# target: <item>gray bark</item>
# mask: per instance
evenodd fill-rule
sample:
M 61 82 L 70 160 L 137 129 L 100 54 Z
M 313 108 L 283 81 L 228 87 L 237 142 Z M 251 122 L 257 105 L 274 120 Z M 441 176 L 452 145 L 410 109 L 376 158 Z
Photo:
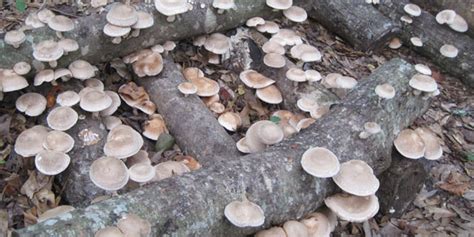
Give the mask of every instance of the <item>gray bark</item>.
M 470 87 L 474 87 L 474 39 L 463 33 L 456 32 L 443 25 L 439 25 L 431 14 L 425 11 L 418 17 L 413 17 L 413 24 L 401 24 L 400 17 L 406 14 L 402 7 L 410 1 L 406 0 L 385 0 L 378 8 L 381 12 L 399 24 L 402 28 L 400 35 L 402 40 L 406 46 L 408 46 L 416 52 L 428 58 L 434 63 L 438 65 L 441 69 L 457 77 Z M 448 58 L 441 55 L 439 50 L 443 44 L 450 44 L 455 46 L 460 51 L 456 58 Z M 410 42 L 410 37 L 420 37 L 423 42 L 423 47 L 414 47 Z
M 414 96 L 408 84 L 409 79 L 415 74 L 414 68 L 403 60 L 394 59 L 381 67 L 363 81 L 338 105 L 327 115 L 302 132 L 287 140 L 260 153 L 247 155 L 239 159 L 232 157 L 226 157 L 225 161 L 216 157 L 216 162 L 211 167 L 181 176 L 177 176 L 135 191 L 74 211 L 69 214 L 17 231 L 14 235 L 29 236 L 89 236 L 104 226 L 114 224 L 122 213 L 135 213 L 152 223 L 152 236 L 241 236 L 252 233 L 259 229 L 283 222 L 288 219 L 299 218 L 320 206 L 324 198 L 337 190 L 331 179 L 320 179 L 307 175 L 300 166 L 300 158 L 304 151 L 311 147 L 322 146 L 332 150 L 342 162 L 353 159 L 362 159 L 372 166 L 377 174 L 389 167 L 392 143 L 396 134 L 424 112 L 429 104 L 429 100 L 423 100 L 421 96 Z M 265 213 L 265 224 L 257 228 L 238 228 L 230 224 L 223 215 L 223 210 L 226 204 L 241 197 L 244 191 L 249 199 L 261 206 Z M 397 96 L 390 100 L 380 100 L 374 92 L 375 85 L 391 82 L 397 92 Z M 382 132 L 366 140 L 359 139 L 358 135 L 366 121 L 376 121 L 382 126 Z
M 312 9 L 309 13 L 310 17 L 316 20 L 327 29 L 337 34 L 357 49 L 370 52 L 377 49 L 385 44 L 399 29 L 390 19 L 380 13 L 370 4 L 365 3 L 365 1 L 343 0 L 334 1 L 328 0 L 315 0 L 312 5 Z

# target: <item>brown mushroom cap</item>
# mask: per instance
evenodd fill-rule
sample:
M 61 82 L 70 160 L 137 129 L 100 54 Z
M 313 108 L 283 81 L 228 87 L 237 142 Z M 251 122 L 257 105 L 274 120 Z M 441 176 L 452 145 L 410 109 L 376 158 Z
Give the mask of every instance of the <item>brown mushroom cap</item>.
M 272 8 L 279 10 L 284 10 L 290 8 L 293 4 L 293 0 L 266 0 L 266 5 L 267 5 Z
M 130 237 L 134 236 L 138 237 L 143 236 L 150 236 L 151 232 L 151 224 L 146 220 L 134 214 L 126 214 L 117 222 L 117 226 L 125 235 L 126 236 L 130 236 Z
M 421 138 L 422 139 L 425 146 L 425 148 L 424 157 L 429 160 L 437 160 L 441 158 L 443 154 L 443 150 L 439 140 L 437 136 L 428 128 L 419 128 L 415 129 L 415 131 Z
M 162 133 L 169 133 L 168 128 L 167 130 L 166 124 L 163 117 L 159 114 L 154 114 L 152 115 L 151 115 L 149 120 L 145 121 L 143 125 L 143 135 L 148 138 L 156 141 Z
M 61 107 L 57 107 L 50 111 L 47 117 L 47 122 L 49 127 L 55 130 L 61 131 L 65 131 L 69 129 L 74 126 L 77 122 L 78 118 L 78 116 L 77 112 L 73 109 L 69 107 L 63 106 L 59 106 Z
M 270 85 L 270 86 L 256 90 L 256 94 L 259 99 L 269 104 L 278 104 L 282 102 L 283 100 L 282 94 L 281 93 L 278 88 L 274 85 Z
M 231 45 L 229 37 L 226 36 L 220 33 L 214 33 L 207 37 L 204 45 L 205 49 L 215 54 L 223 54 L 227 52 L 230 48 Z
M 383 84 L 377 85 L 375 89 L 375 93 L 380 97 L 386 99 L 391 99 L 395 96 L 396 92 L 394 88 L 389 83 L 385 83 Z
M 115 191 L 120 189 L 126 185 L 129 179 L 129 175 L 128 170 L 125 164 L 121 160 L 111 157 L 103 157 L 96 160 L 91 164 L 89 172 L 89 176 L 92 182 L 97 186 L 102 189 L 110 191 Z
M 239 76 L 240 80 L 247 86 L 251 88 L 258 89 L 266 87 L 274 83 L 275 83 L 275 81 L 253 70 L 246 70 L 242 72 L 241 72 Z
M 33 117 L 38 116 L 42 114 L 46 108 L 47 103 L 46 98 L 42 95 L 38 93 L 29 92 L 29 93 L 24 94 L 17 99 L 16 102 L 16 106 L 17 110 L 23 112 L 27 115 Z
M 30 157 L 35 155 L 43 150 L 43 142 L 46 137 L 48 133 L 48 129 L 41 125 L 37 125 L 28 129 L 27 129 L 20 133 L 15 142 L 14 148 L 15 152 L 23 157 Z
M 379 203 L 378 199 L 375 195 L 365 196 L 357 196 L 343 193 L 341 194 L 336 194 L 325 199 L 325 203 L 340 219 L 352 222 L 362 222 L 367 220 L 371 218 L 376 215 L 379 209 Z
M 300 7 L 296 6 L 292 6 L 289 8 L 284 10 L 283 13 L 285 17 L 294 22 L 303 22 L 308 18 L 306 10 Z
M 114 26 L 128 27 L 134 25 L 138 20 L 138 16 L 137 12 L 134 7 L 125 4 L 119 3 L 113 4 L 106 16 L 107 21 L 111 24 L 116 25 Z
M 66 154 L 62 152 L 49 150 L 45 150 L 38 153 L 35 157 L 35 166 L 39 172 L 40 171 L 42 174 L 49 175 L 56 175 L 64 171 L 68 166 L 70 162 L 70 157 Z
M 234 132 L 240 127 L 242 123 L 241 118 L 239 114 L 234 112 L 228 112 L 221 114 L 218 118 L 218 120 L 219 124 L 225 128 L 226 130 Z
M 398 134 L 396 139 L 394 141 L 394 145 L 398 152 L 402 155 L 407 158 L 414 159 L 418 159 L 424 156 L 425 150 L 425 145 L 422 138 L 413 130 L 411 129 L 404 129 Z
M 322 178 L 326 178 L 331 177 L 335 175 L 339 172 L 340 166 L 339 161 L 336 155 L 329 150 L 325 148 L 321 147 L 314 147 L 316 148 L 311 148 L 305 151 L 302 157 L 301 161 L 301 165 L 304 170 L 311 175 L 317 177 Z
M 140 77 L 151 76 L 155 76 L 159 74 L 163 69 L 163 61 L 162 56 L 158 53 L 152 53 L 147 56 L 143 57 L 145 58 L 140 59 L 133 63 L 133 69 L 136 74 Z
M 234 225 L 238 227 L 255 227 L 260 226 L 264 223 L 265 219 L 264 213 L 260 206 L 250 201 L 245 197 L 243 201 L 234 201 L 226 205 L 224 210 L 224 214 L 227 219 Z
M 376 176 L 373 174 L 373 170 L 367 163 L 361 160 L 351 160 L 341 164 L 340 168 L 339 173 L 332 177 L 333 181 L 343 190 L 348 193 L 359 196 L 366 196 L 374 194 L 379 189 L 380 183 Z
M 142 136 L 136 131 L 132 127 L 125 125 L 119 125 L 112 129 L 109 133 L 107 137 L 107 141 L 104 147 L 104 154 L 108 156 L 113 157 L 120 159 L 126 158 L 135 155 L 142 147 L 144 142 Z
M 197 92 L 195 93 L 199 96 L 204 97 L 206 97 L 212 96 L 219 93 L 220 88 L 219 84 L 215 81 L 205 77 L 201 77 L 191 80 L 191 84 L 192 82 L 197 88 Z
M 388 46 L 389 46 L 389 48 L 393 49 L 397 49 L 401 47 L 402 45 L 402 43 L 400 39 L 396 37 L 394 38 L 390 41 L 390 42 Z
M 410 87 L 423 92 L 433 92 L 437 90 L 438 88 L 436 81 L 431 77 L 426 75 L 420 74 L 416 74 L 410 79 L 409 83 Z
M 197 93 L 197 88 L 193 83 L 189 82 L 183 82 L 178 85 L 178 89 L 182 94 L 187 95 L 193 94 Z
M 287 236 L 291 237 L 304 236 L 308 236 L 308 230 L 304 224 L 300 222 L 293 220 L 289 220 L 291 221 L 288 221 L 283 224 L 283 228 Z

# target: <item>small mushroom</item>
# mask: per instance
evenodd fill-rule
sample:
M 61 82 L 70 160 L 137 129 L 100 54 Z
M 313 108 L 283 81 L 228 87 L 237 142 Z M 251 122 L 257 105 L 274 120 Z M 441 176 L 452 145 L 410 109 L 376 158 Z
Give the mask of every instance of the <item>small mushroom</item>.
M 380 185 L 380 182 L 374 174 L 372 168 L 365 162 L 361 160 L 351 160 L 341 164 L 340 168 L 339 173 L 332 177 L 333 181 L 344 191 L 351 194 L 359 196 L 368 196 L 376 193 Z
M 226 205 L 224 210 L 224 214 L 227 219 L 234 225 L 241 228 L 246 227 L 257 227 L 263 225 L 265 218 L 264 213 L 260 206 L 248 200 L 244 194 L 242 200 L 243 201 L 233 201 Z
M 178 89 L 186 98 L 189 95 L 196 94 L 197 92 L 197 88 L 193 83 L 189 82 L 183 82 L 178 85 Z
M 456 14 L 452 22 L 447 25 L 453 30 L 459 32 L 466 32 L 468 29 L 468 25 L 466 21 L 463 17 L 458 14 Z
M 409 16 L 405 15 L 400 18 L 401 21 L 406 23 L 409 24 L 413 23 L 413 19 Z
M 429 160 L 437 160 L 441 158 L 443 154 L 443 150 L 439 140 L 437 136 L 428 128 L 419 128 L 415 129 L 415 131 L 421 138 L 422 139 L 425 146 L 425 148 L 424 157 Z
M 125 164 L 120 160 L 116 158 L 110 157 L 103 157 L 93 161 L 90 167 L 89 172 L 89 176 L 92 182 L 97 186 L 102 189 L 109 191 L 115 191 L 120 189 L 124 187 L 127 183 L 129 179 L 129 175 L 128 170 Z
M 151 234 L 151 223 L 135 214 L 126 214 L 117 222 L 117 226 L 122 232 L 125 236 L 130 236 L 130 237 L 134 236 L 138 237 L 143 236 L 150 236 Z
M 190 9 L 189 8 L 187 0 L 154 0 L 155 6 L 156 9 L 162 14 L 166 16 L 168 16 L 167 21 L 169 22 L 173 22 L 178 14 L 181 14 L 186 12 Z
M 316 177 L 323 178 L 333 177 L 335 175 L 339 172 L 340 166 L 339 161 L 336 155 L 326 148 L 322 147 L 314 147 L 316 148 L 311 148 L 305 151 L 301 159 L 301 165 L 304 170 L 309 174 Z
M 89 88 L 92 88 L 98 91 L 103 91 L 105 86 L 104 85 L 102 81 L 98 79 L 94 78 L 92 78 L 84 80 L 84 85 Z
M 104 154 L 107 156 L 114 157 L 119 159 L 123 159 L 134 155 L 139 152 L 144 142 L 142 136 L 136 131 L 132 127 L 125 125 L 118 125 L 109 132 L 106 143 L 104 146 Z
M 155 76 L 159 74 L 163 69 L 163 60 L 162 56 L 158 53 L 152 53 L 140 59 L 133 63 L 133 69 L 135 73 L 139 77 L 151 76 Z
M 376 215 L 379 209 L 379 203 L 378 199 L 375 195 L 363 196 L 357 196 L 343 193 L 341 194 L 336 194 L 332 196 L 328 197 L 324 200 L 325 203 L 340 219 L 352 222 L 363 222 L 371 218 Z
M 145 183 L 151 181 L 155 176 L 155 169 L 151 164 L 145 163 L 137 163 L 130 167 L 128 171 L 130 176 L 130 179 L 138 183 Z
M 402 45 L 402 43 L 400 39 L 396 37 L 394 38 L 390 41 L 389 45 L 388 45 L 390 49 L 397 49 L 401 47 Z
M 265 149 L 267 145 L 272 145 L 278 143 L 283 140 L 284 134 L 281 128 L 276 124 L 270 121 L 266 120 L 262 120 L 256 122 L 249 127 L 247 131 L 245 136 L 246 140 L 247 148 L 248 146 L 250 152 L 253 153 L 261 151 Z
M 53 18 L 55 15 L 52 11 L 46 8 L 43 9 L 37 12 L 37 16 L 40 21 L 47 24 L 51 18 Z
M 295 31 L 288 29 L 282 29 L 275 34 L 275 36 L 274 34 L 270 40 L 278 43 L 282 45 L 283 46 L 290 45 L 295 45 L 302 44 L 303 42 L 301 38 Z
M 321 80 L 322 78 L 321 74 L 318 71 L 310 69 L 311 70 L 306 70 L 305 72 L 306 80 L 311 83 L 312 82 L 316 82 Z
M 56 32 L 56 34 L 59 38 L 63 38 L 63 37 L 62 33 L 65 32 L 71 31 L 73 30 L 75 26 L 73 21 L 67 17 L 66 16 L 58 15 L 54 15 L 47 23 L 49 28 L 50 28 Z
M 213 0 L 212 6 L 217 9 L 218 9 L 217 13 L 220 14 L 222 14 L 227 10 L 234 8 L 235 6 L 234 0 Z
M 152 14 L 142 11 L 137 11 L 138 21 L 130 27 L 134 30 L 133 31 L 131 35 L 134 37 L 138 37 L 140 32 L 140 30 L 144 29 L 149 28 L 154 25 L 154 19 Z
M 306 80 L 306 76 L 305 71 L 299 68 L 290 68 L 286 73 L 286 78 L 294 82 L 295 86 L 297 86 L 297 83 L 300 82 L 305 82 Z
M 212 103 L 209 107 L 209 109 L 213 112 L 217 114 L 222 114 L 225 110 L 226 109 L 224 105 L 222 103 L 218 102 L 216 102 Z
M 220 33 L 214 33 L 207 37 L 204 45 L 205 49 L 215 54 L 223 54 L 227 52 L 230 48 L 231 45 L 229 37 L 226 36 Z
M 440 49 L 440 53 L 445 57 L 449 58 L 453 58 L 457 57 L 459 51 L 458 50 L 455 46 L 448 44 L 444 44 Z
M 79 104 L 81 108 L 85 111 L 91 112 L 94 113 L 94 116 L 98 117 L 100 111 L 106 110 L 108 108 L 112 105 L 113 101 L 111 97 L 106 93 L 103 91 L 92 89 L 92 90 L 80 95 L 81 99 Z
M 320 118 L 326 114 L 330 111 L 330 106 L 328 105 L 322 105 L 317 107 L 316 107 L 310 111 L 310 116 L 315 119 L 319 119 Z
M 195 79 L 194 79 L 190 82 L 193 83 L 197 88 L 197 90 L 196 94 L 201 97 L 207 97 L 215 95 L 219 93 L 220 88 L 219 84 L 215 81 L 205 77 L 200 77 Z
M 411 36 L 410 41 L 413 45 L 417 47 L 421 47 L 423 46 L 423 42 L 422 42 L 421 38 L 417 37 L 412 37 Z
M 394 145 L 398 152 L 405 157 L 411 159 L 418 159 L 424 156 L 425 152 L 425 145 L 422 138 L 415 131 L 411 129 L 404 129 L 399 133 L 394 141 Z
M 15 48 L 19 48 L 22 43 L 26 40 L 26 36 L 23 31 L 16 30 L 12 30 L 7 32 L 4 37 L 4 42 L 7 44 L 11 45 Z
M 113 4 L 106 16 L 107 21 L 109 24 L 113 24 L 115 26 L 122 27 L 126 27 L 130 28 L 130 26 L 134 25 L 138 20 L 138 14 L 134 7 L 130 5 L 119 3 Z
M 73 149 L 75 143 L 73 138 L 68 134 L 64 132 L 55 130 L 48 132 L 48 133 L 43 143 L 43 147 L 47 150 L 60 152 L 67 153 Z
M 278 88 L 274 85 L 270 85 L 270 86 L 256 90 L 256 96 L 261 100 L 269 104 L 278 104 L 282 102 L 283 100 L 282 94 L 281 93 Z
M 246 70 L 242 72 L 241 72 L 239 76 L 239 79 L 247 86 L 254 89 L 259 89 L 264 88 L 271 85 L 275 83 L 275 81 L 253 70 Z
M 263 24 L 257 25 L 256 28 L 259 32 L 264 33 L 268 33 L 273 34 L 278 33 L 280 29 L 279 25 L 272 21 L 265 21 L 265 23 Z
M 69 129 L 74 126 L 77 122 L 78 118 L 78 116 L 77 112 L 73 109 L 69 107 L 65 106 L 59 106 L 61 107 L 57 107 L 50 111 L 47 117 L 47 122 L 49 127 L 55 130 L 61 131 L 65 131 Z
M 436 18 L 437 23 L 442 24 L 449 24 L 453 23 L 456 15 L 457 15 L 455 11 L 453 10 L 447 9 L 442 11 L 441 11 L 437 14 L 435 20 Z
M 285 57 L 279 54 L 275 53 L 269 53 L 265 55 L 263 61 L 266 66 L 273 68 L 282 68 L 286 65 L 286 61 Z
M 427 75 L 420 74 L 416 74 L 410 79 L 409 83 L 410 87 L 414 88 L 416 91 L 415 90 L 415 95 L 419 94 L 421 92 L 426 92 L 430 93 L 436 91 L 438 88 L 436 81 L 431 77 Z
M 47 101 L 45 97 L 39 93 L 29 92 L 30 93 L 26 93 L 19 97 L 16 101 L 16 107 L 20 112 L 24 112 L 27 116 L 34 117 L 38 116 L 42 114 L 46 108 L 47 104 Z
M 69 165 L 70 161 L 70 157 L 66 154 L 62 152 L 56 151 L 46 150 L 38 153 L 35 157 L 35 166 L 38 171 L 45 175 L 56 175 L 64 171 Z
M 290 8 L 293 4 L 293 0 L 266 0 L 266 5 L 276 10 L 284 10 Z
M 246 138 L 244 137 L 240 139 L 236 144 L 237 149 L 241 152 L 244 153 L 252 153 L 246 142 Z
M 112 43 L 114 44 L 118 44 L 121 43 L 122 39 L 122 37 L 124 37 L 130 33 L 131 29 L 130 27 L 125 27 L 117 26 L 109 23 L 104 26 L 103 31 L 107 36 L 113 37 Z
M 283 10 L 283 15 L 290 20 L 298 23 L 303 22 L 308 18 L 306 10 L 300 7 L 296 6 L 291 6 L 290 8 Z
M 152 116 L 151 114 L 149 120 L 145 121 L 143 125 L 143 130 L 142 135 L 152 140 L 157 141 L 160 135 L 164 133 L 168 134 L 169 132 L 166 126 L 166 124 L 163 117 L 159 114 L 153 114 Z
M 309 112 L 318 107 L 319 107 L 319 105 L 316 100 L 308 96 L 305 96 L 297 100 L 297 104 L 296 104 L 299 109 L 305 112 Z
M 121 100 L 119 95 L 116 92 L 112 91 L 104 91 L 112 100 L 112 104 L 108 107 L 105 109 L 99 112 L 100 116 L 102 116 L 104 117 L 112 115 L 119 108 L 121 104 Z
M 79 45 L 76 40 L 65 38 L 64 38 L 60 40 L 59 39 L 58 43 L 60 47 L 64 50 L 64 55 L 67 55 L 69 52 L 73 52 L 78 50 L 79 49 Z
M 403 9 L 408 14 L 415 17 L 420 16 L 422 12 L 420 7 L 419 6 L 415 4 L 409 3 L 410 4 L 406 4 Z
M 63 56 L 64 52 L 63 48 L 61 48 L 57 42 L 52 40 L 46 40 L 34 45 L 33 50 L 33 55 L 34 59 L 35 59 L 42 62 L 48 62 L 51 67 L 54 68 L 57 66 L 57 60 Z
M 323 214 L 318 212 L 313 212 L 315 213 L 312 213 L 306 218 L 300 221 L 301 223 L 305 225 L 308 231 L 308 237 L 329 237 L 331 232 L 331 224 L 329 219 Z
M 364 125 L 364 130 L 359 134 L 359 138 L 363 139 L 367 139 L 370 136 L 378 133 L 381 132 L 381 126 L 374 122 L 366 122 Z
M 66 91 L 61 93 L 56 97 L 56 103 L 57 103 L 62 106 L 67 106 L 71 107 L 77 104 L 80 100 L 80 95 L 73 91 Z
M 123 124 L 122 123 L 121 119 L 115 116 L 105 116 L 103 122 L 107 130 L 111 130 L 119 125 Z
M 304 62 L 309 62 L 320 61 L 322 57 L 321 53 L 320 52 L 316 47 L 306 44 L 300 44 L 293 46 L 290 51 L 292 57 L 296 59 L 300 60 Z
M 427 66 L 423 64 L 416 64 L 415 66 L 415 70 L 422 74 L 430 76 L 432 75 L 432 73 L 431 69 Z
M 54 79 L 54 70 L 50 69 L 44 69 L 46 70 L 42 70 L 35 75 L 34 82 L 34 86 L 39 86 L 44 82 L 51 82 L 53 85 L 58 83 L 53 83 Z
M 62 79 L 63 82 L 69 81 L 70 77 L 71 79 L 73 75 L 72 73 L 69 69 L 63 68 L 59 68 L 54 70 L 54 81 L 59 80 L 57 79 Z
M 21 75 L 25 75 L 29 73 L 31 69 L 31 65 L 23 61 L 21 62 L 19 62 L 14 65 L 13 70 L 16 74 Z
M 48 133 L 48 129 L 41 125 L 37 125 L 28 129 L 27 129 L 20 133 L 15 142 L 14 148 L 15 152 L 23 157 L 29 157 L 34 156 L 40 152 L 44 150 L 43 145 L 44 140 Z
M 384 84 L 377 85 L 375 89 L 375 93 L 381 98 L 386 99 L 391 99 L 395 96 L 396 92 L 392 85 L 388 83 L 384 83 Z
M 40 21 L 36 12 L 33 12 L 29 14 L 25 20 L 25 25 L 30 27 L 34 29 L 43 27 L 46 25 L 41 21 Z
M 184 163 L 175 161 L 165 161 L 155 166 L 155 172 L 156 172 L 155 176 L 152 180 L 151 182 L 155 182 L 158 181 L 174 176 L 178 176 L 188 172 L 190 172 L 190 170 Z
M 253 17 L 249 19 L 246 22 L 246 26 L 251 27 L 256 27 L 256 26 L 265 24 L 265 20 L 263 18 L 259 17 Z
M 223 126 L 226 130 L 233 132 L 235 132 L 242 124 L 241 118 L 239 114 L 234 112 L 228 112 L 221 114 L 218 118 L 218 120 L 219 124 Z
M 277 43 L 274 41 L 267 41 L 267 42 L 263 44 L 262 48 L 263 52 L 268 54 L 269 53 L 274 53 L 282 55 L 286 54 L 285 53 L 285 48 L 281 45 Z
M 85 80 L 94 77 L 95 73 L 97 70 L 97 68 L 93 66 L 89 63 L 87 61 L 81 60 L 74 60 L 68 67 L 74 78 L 81 80 Z

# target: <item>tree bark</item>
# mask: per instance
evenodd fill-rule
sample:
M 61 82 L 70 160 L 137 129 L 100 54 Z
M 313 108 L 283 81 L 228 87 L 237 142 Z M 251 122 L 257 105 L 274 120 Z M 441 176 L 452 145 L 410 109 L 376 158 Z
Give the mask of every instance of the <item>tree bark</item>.
M 365 3 L 365 1 L 341 0 L 336 1 L 326 0 L 315 0 L 312 5 L 312 9 L 309 13 L 310 17 L 316 20 L 327 29 L 335 33 L 359 50 L 370 52 L 379 48 L 385 44 L 392 37 L 399 31 L 399 28 L 388 18 L 380 13 L 370 4 Z
M 315 178 L 305 173 L 300 166 L 300 157 L 309 147 L 322 146 L 334 151 L 341 163 L 355 158 L 366 161 L 378 174 L 389 167 L 392 143 L 397 133 L 425 111 L 429 104 L 429 100 L 425 100 L 420 96 L 414 96 L 408 84 L 409 79 L 416 73 L 413 66 L 400 59 L 395 59 L 388 62 L 359 84 L 339 105 L 335 106 L 329 114 L 319 120 L 309 128 L 289 139 L 260 153 L 252 154 L 240 158 L 226 157 L 225 161 L 217 158 L 213 166 L 180 176 L 173 177 L 121 196 L 92 205 L 84 209 L 79 209 L 57 218 L 17 231 L 15 236 L 89 236 L 104 226 L 115 224 L 120 215 L 126 213 L 134 213 L 148 220 L 152 225 L 152 236 L 241 236 L 253 233 L 259 229 L 283 222 L 289 219 L 299 218 L 320 206 L 324 198 L 336 191 L 336 185 L 329 179 Z M 238 228 L 230 224 L 223 215 L 223 210 L 226 204 L 241 197 L 244 192 L 250 200 L 261 206 L 265 213 L 265 224 L 257 228 Z M 375 85 L 391 82 L 397 92 L 397 96 L 390 100 L 381 100 L 374 92 Z M 376 121 L 382 126 L 382 132 L 366 140 L 359 139 L 358 135 L 367 121 Z
M 439 25 L 436 21 L 434 16 L 423 10 L 421 16 L 413 17 L 413 23 L 409 24 L 402 24 L 400 20 L 401 16 L 406 15 L 402 7 L 410 2 L 407 0 L 386 0 L 377 7 L 381 12 L 399 24 L 402 28 L 400 35 L 403 42 L 416 52 L 428 58 L 442 69 L 460 79 L 469 87 L 474 87 L 474 40 L 467 35 L 463 33 L 456 32 L 443 25 Z M 439 49 L 445 44 L 449 44 L 453 45 L 460 51 L 456 58 L 448 58 L 441 55 Z M 420 37 L 423 42 L 423 47 L 414 47 L 410 42 L 410 37 Z

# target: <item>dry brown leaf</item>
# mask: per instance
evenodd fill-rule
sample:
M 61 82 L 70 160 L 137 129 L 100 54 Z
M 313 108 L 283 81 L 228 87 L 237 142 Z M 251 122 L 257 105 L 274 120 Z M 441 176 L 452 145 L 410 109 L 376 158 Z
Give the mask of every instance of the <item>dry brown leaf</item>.
M 451 173 L 448 177 L 445 182 L 440 184 L 439 187 L 440 188 L 451 193 L 456 195 L 461 196 L 468 190 L 470 186 L 468 182 L 462 181 L 460 179 L 460 175 L 456 173 Z
M 43 175 L 41 173 L 34 171 L 29 171 L 29 177 L 27 181 L 22 186 L 20 191 L 31 199 L 32 199 L 35 193 L 36 192 L 43 188 L 50 190 L 51 190 L 52 186 L 52 177 Z

